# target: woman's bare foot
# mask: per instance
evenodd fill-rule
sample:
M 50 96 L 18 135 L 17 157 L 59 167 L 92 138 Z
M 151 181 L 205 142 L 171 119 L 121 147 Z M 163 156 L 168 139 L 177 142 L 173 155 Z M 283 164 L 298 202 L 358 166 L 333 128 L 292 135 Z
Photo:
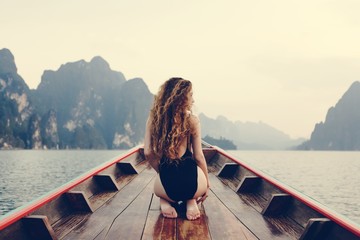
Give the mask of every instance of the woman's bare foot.
M 188 220 L 195 220 L 199 218 L 200 216 L 200 212 L 197 204 L 196 199 L 191 199 L 187 201 L 187 206 L 186 215 Z
M 177 218 L 177 213 L 174 207 L 172 207 L 170 203 L 167 200 L 160 198 L 160 204 L 162 215 L 167 218 Z

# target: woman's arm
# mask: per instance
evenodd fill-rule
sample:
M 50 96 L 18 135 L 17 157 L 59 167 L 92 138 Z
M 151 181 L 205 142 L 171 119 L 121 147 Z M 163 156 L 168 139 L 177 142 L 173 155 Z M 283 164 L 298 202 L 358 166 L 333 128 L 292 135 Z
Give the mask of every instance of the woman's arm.
M 198 166 L 201 168 L 205 175 L 207 180 L 207 186 L 209 189 L 210 185 L 208 175 L 207 163 L 202 150 L 201 134 L 201 130 L 200 121 L 197 116 L 191 115 L 190 120 L 190 121 L 192 128 L 192 140 L 193 154 Z
M 144 141 L 144 153 L 145 157 L 149 162 L 156 172 L 159 172 L 159 162 L 157 156 L 156 156 L 151 148 L 151 121 L 150 116 L 147 120 L 146 125 Z

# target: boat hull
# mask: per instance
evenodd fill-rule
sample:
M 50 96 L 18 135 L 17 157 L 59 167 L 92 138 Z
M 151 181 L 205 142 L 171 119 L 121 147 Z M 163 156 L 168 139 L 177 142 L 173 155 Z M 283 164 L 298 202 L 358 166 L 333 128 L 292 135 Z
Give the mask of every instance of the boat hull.
M 344 239 L 348 240 L 360 239 L 360 227 L 340 215 L 249 165 L 230 155 L 222 149 L 204 143 L 203 151 L 208 164 L 211 189 L 208 199 L 200 205 L 201 217 L 195 221 L 186 221 L 184 205 L 175 206 L 179 214 L 178 219 L 168 219 L 161 216 L 159 200 L 153 193 L 153 184 L 156 173 L 144 158 L 143 149 L 138 146 L 124 155 L 117 157 L 27 205 L 6 215 L 0 219 L 0 239 L 148 239 Z

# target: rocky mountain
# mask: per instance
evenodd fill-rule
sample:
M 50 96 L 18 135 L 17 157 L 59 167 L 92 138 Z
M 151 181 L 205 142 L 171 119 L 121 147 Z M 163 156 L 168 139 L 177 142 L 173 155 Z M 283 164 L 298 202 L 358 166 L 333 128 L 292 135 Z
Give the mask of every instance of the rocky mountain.
M 207 135 L 214 138 L 225 138 L 231 140 L 236 145 L 239 150 L 247 149 L 248 150 L 278 150 L 289 149 L 300 144 L 305 139 L 292 139 L 284 133 L 262 122 L 257 123 L 251 122 L 239 122 L 241 121 L 232 122 L 223 116 L 219 116 L 215 119 L 209 118 L 204 114 L 200 114 L 199 116 L 201 123 L 203 136 Z
M 83 60 L 64 64 L 57 70 L 48 70 L 43 73 L 39 86 L 34 90 L 30 90 L 23 79 L 18 75 L 14 57 L 8 49 L 1 49 L 0 54 L 0 149 L 22 148 L 31 149 L 119 149 L 132 147 L 142 142 L 144 134 L 146 121 L 153 97 L 144 81 L 139 78 L 127 80 L 121 72 L 112 70 L 107 62 L 102 57 L 94 57 L 89 63 Z M 235 144 L 238 149 L 287 149 L 292 146 L 300 144 L 303 140 L 293 140 L 287 135 L 263 123 L 241 122 L 232 122 L 221 116 L 216 119 L 211 119 L 202 114 L 200 116 L 203 137 L 217 141 Z
M 310 139 L 299 146 L 298 149 L 315 150 L 360 150 L 360 81 L 355 81 L 341 98 L 334 107 L 332 107 L 328 110 L 325 121 L 316 124 Z
M 13 56 L 9 50 L 3 48 L 0 52 L 0 148 L 28 148 L 32 149 L 49 148 L 57 148 L 110 149 L 127 148 L 132 147 L 142 142 L 144 134 L 144 127 L 153 97 L 144 81 L 139 78 L 126 80 L 122 73 L 111 70 L 109 64 L 100 57 L 95 57 L 89 62 L 82 60 L 62 65 L 57 71 L 46 70 L 42 77 L 41 82 L 36 90 L 30 90 L 22 78 L 18 75 Z
M 33 113 L 33 106 L 30 99 L 29 100 L 30 91 L 24 80 L 18 75 L 17 70 L 12 53 L 7 49 L 2 49 L 0 52 L 0 148 L 10 148 L 14 145 L 18 147 L 23 148 L 27 146 L 29 137 L 28 134 L 28 128 L 31 120 L 30 118 Z

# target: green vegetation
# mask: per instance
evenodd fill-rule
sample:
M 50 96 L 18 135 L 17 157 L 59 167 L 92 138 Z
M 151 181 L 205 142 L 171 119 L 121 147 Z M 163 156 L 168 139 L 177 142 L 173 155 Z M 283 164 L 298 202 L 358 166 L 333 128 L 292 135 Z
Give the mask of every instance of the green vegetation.
M 219 138 L 221 139 L 217 139 L 207 135 L 202 139 L 206 142 L 212 145 L 218 146 L 219 147 L 225 150 L 236 150 L 237 148 L 235 144 L 231 141 L 222 137 Z

